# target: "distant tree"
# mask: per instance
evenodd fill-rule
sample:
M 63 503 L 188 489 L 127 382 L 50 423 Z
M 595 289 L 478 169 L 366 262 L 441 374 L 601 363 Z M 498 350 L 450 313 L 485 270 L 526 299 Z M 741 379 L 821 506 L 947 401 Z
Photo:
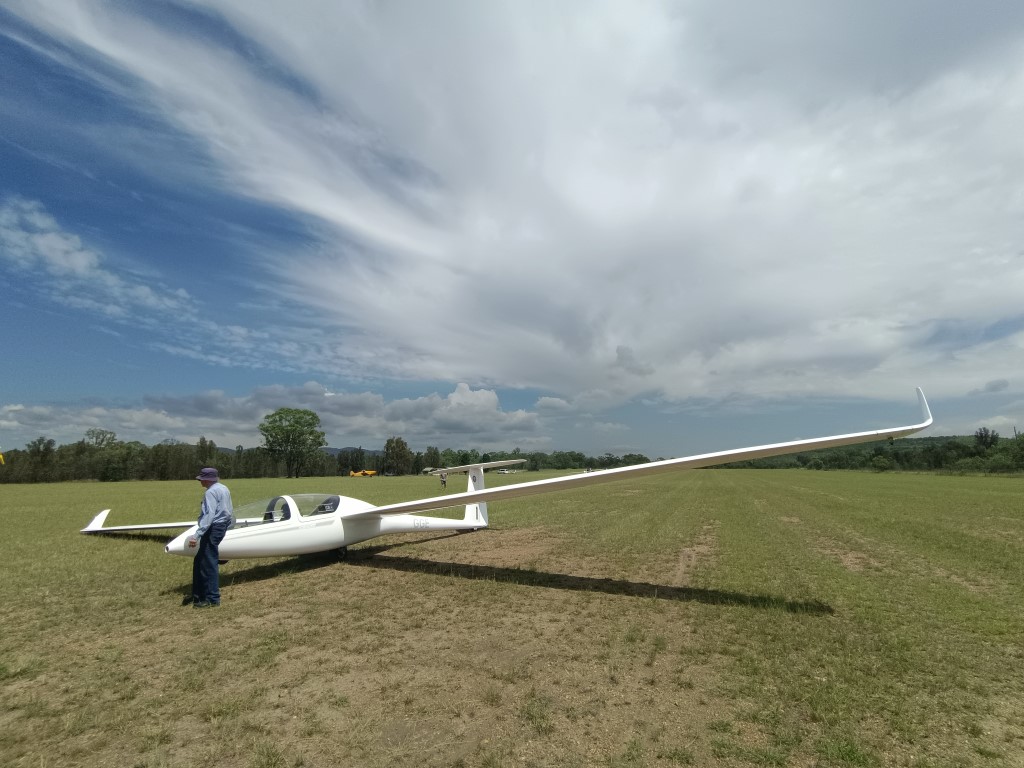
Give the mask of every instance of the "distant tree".
M 195 450 L 196 454 L 196 462 L 200 467 L 209 466 L 215 464 L 218 453 L 216 445 L 214 441 L 207 441 L 205 436 L 201 436 Z
M 583 468 L 586 462 L 586 458 L 580 451 L 554 451 L 549 457 L 549 464 L 551 468 L 560 469 Z
M 424 453 L 424 466 L 435 468 L 442 466 L 441 454 L 438 448 L 433 446 L 428 446 Z
M 870 467 L 877 472 L 885 472 L 893 469 L 893 462 L 891 458 L 885 455 L 880 454 L 874 456 L 871 460 Z
M 621 461 L 624 466 L 630 466 L 638 464 L 648 463 L 650 460 L 647 456 L 637 453 L 636 454 L 630 453 L 622 456 Z
M 304 467 L 304 471 L 307 476 L 316 476 L 320 477 L 335 476 L 337 473 L 336 461 L 334 457 L 325 451 L 319 450 L 311 454 L 309 460 Z
M 1024 470 L 1024 433 L 1019 433 L 1015 428 L 1014 433 L 1014 438 L 1009 444 L 1008 451 L 1015 470 Z
M 1009 473 L 1015 471 L 1016 467 L 1013 459 L 1009 452 L 1000 452 L 988 457 L 986 461 L 986 471 L 989 473 Z
M 985 451 L 991 448 L 997 444 L 999 440 L 999 433 L 984 427 L 977 429 L 974 435 L 976 444 L 980 450 Z
M 96 428 L 89 428 L 85 434 L 85 442 L 99 448 L 107 448 L 113 445 L 117 439 L 116 433 L 108 430 Z
M 288 477 L 298 477 L 327 443 L 324 432 L 320 430 L 320 418 L 315 412 L 305 409 L 281 408 L 266 416 L 258 428 L 263 438 L 265 450 L 273 457 L 285 463 Z
M 353 449 L 341 449 L 337 455 L 337 475 L 348 476 L 351 471 L 359 472 L 364 469 L 368 469 L 365 464 L 366 460 L 365 455 L 365 451 L 361 447 Z
M 548 456 L 542 452 L 533 452 L 528 456 L 527 467 L 528 471 L 538 471 L 546 467 Z
M 374 470 L 378 472 L 384 472 L 384 457 L 383 452 L 370 453 L 364 463 L 364 468 Z
M 29 460 L 29 474 L 31 482 L 43 482 L 53 480 L 53 467 L 56 444 L 54 440 L 41 436 L 26 445 L 26 450 Z
M 411 473 L 414 455 L 406 442 L 402 437 L 393 436 L 387 440 L 384 448 L 383 467 L 385 473 L 391 473 L 397 475 L 403 475 Z
M 471 449 L 467 450 L 463 450 L 459 452 L 457 461 L 460 466 L 468 465 L 479 462 L 481 460 L 479 451 L 475 449 Z
M 117 443 L 101 452 L 97 479 L 108 482 L 136 479 L 142 476 L 145 465 L 146 456 L 150 449 L 140 442 L 134 441 L 127 443 Z
M 980 474 L 985 472 L 986 468 L 986 464 L 985 459 L 979 456 L 968 456 L 958 460 L 951 466 L 946 468 L 954 472 L 960 474 Z
M 352 470 L 351 449 L 341 449 L 336 456 L 336 471 L 338 475 L 346 476 Z

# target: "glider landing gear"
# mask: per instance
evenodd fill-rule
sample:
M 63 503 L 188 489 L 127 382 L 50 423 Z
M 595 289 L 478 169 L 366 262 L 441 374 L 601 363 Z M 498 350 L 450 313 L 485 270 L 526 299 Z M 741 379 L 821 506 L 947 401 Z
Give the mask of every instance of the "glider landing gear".
M 347 546 L 343 546 L 337 549 L 337 555 L 339 560 L 343 561 L 348 558 L 348 551 Z

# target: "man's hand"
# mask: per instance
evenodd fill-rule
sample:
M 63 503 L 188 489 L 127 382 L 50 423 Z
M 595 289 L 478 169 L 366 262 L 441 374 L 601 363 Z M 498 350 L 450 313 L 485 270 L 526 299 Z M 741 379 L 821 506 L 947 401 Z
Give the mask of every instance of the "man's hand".
M 193 536 L 187 539 L 187 543 L 188 547 L 193 549 L 197 547 L 198 543 L 198 539 Z

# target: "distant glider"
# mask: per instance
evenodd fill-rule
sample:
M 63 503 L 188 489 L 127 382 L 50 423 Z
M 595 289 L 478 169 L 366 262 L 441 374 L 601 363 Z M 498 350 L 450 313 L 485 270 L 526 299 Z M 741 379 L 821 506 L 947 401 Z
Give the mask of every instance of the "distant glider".
M 305 494 L 283 495 L 236 508 L 236 524 L 228 531 L 218 550 L 221 560 L 296 555 L 335 550 L 343 557 L 348 546 L 382 535 L 417 532 L 477 530 L 488 526 L 488 502 L 667 472 L 713 466 L 739 461 L 903 437 L 919 432 L 932 424 L 933 419 L 922 389 L 916 389 L 923 421 L 914 425 L 736 449 L 502 486 L 489 489 L 484 488 L 484 469 L 521 464 L 526 460 L 483 462 L 434 471 L 465 472 L 469 478 L 467 492 L 380 506 L 352 498 L 331 494 Z M 187 529 L 167 544 L 164 550 L 171 555 L 194 556 L 196 549 L 187 547 L 187 539 L 197 530 L 195 521 L 115 526 L 104 526 L 110 509 L 101 512 L 80 532 L 88 534 L 158 529 Z M 463 505 L 466 509 L 462 518 L 441 518 L 412 514 Z
M 349 476 L 352 477 L 372 477 L 378 474 L 376 470 L 364 470 L 366 469 L 358 471 L 350 471 Z

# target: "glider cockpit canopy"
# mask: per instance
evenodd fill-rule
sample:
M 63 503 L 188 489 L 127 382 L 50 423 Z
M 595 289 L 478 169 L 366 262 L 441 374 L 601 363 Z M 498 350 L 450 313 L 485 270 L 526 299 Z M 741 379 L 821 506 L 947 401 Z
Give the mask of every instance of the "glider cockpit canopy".
M 249 503 L 235 508 L 234 513 L 236 521 L 235 527 L 244 527 L 256 523 L 267 523 L 278 522 L 317 515 L 330 514 L 336 511 L 340 504 L 340 497 L 336 495 L 310 494 L 295 494 L 278 496 Z

